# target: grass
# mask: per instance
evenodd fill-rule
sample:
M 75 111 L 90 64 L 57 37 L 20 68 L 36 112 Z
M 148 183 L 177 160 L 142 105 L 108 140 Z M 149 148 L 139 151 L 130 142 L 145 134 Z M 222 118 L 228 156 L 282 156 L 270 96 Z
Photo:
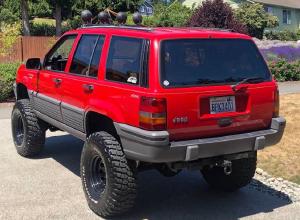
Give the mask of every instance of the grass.
M 267 148 L 263 150 L 258 153 L 258 167 L 259 167 L 271 174 L 278 177 L 282 177 L 286 179 L 300 184 L 300 116 L 299 112 L 300 108 L 300 94 L 291 94 L 287 95 L 281 96 L 280 103 L 280 115 L 286 118 L 287 123 L 284 135 L 280 143 L 274 146 Z
M 55 19 L 45 18 L 34 18 L 33 21 L 33 23 L 38 24 L 46 24 L 50 25 L 55 26 Z
M 55 19 L 49 18 L 34 18 L 33 21 L 34 24 L 49 24 L 47 25 L 55 26 L 56 24 L 56 23 Z M 68 22 L 64 21 L 63 20 L 62 25 L 67 25 L 67 23 Z

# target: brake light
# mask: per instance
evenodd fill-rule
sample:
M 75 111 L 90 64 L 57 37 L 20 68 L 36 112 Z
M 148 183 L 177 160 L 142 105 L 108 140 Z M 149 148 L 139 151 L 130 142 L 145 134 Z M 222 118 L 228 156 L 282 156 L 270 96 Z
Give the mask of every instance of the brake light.
M 165 130 L 166 128 L 166 99 L 162 98 L 146 97 L 141 97 L 140 104 L 139 123 L 141 128 L 148 130 Z
M 273 118 L 279 117 L 279 111 L 280 105 L 279 96 L 279 92 L 278 87 L 274 93 L 274 105 L 273 114 Z

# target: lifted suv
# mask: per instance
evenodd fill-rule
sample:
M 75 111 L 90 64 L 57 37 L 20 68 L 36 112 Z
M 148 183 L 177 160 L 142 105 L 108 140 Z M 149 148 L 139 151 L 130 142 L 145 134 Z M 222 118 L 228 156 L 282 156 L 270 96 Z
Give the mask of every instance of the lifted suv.
M 173 176 L 185 168 L 200 170 L 208 184 L 215 188 L 230 191 L 236 190 L 248 184 L 254 175 L 256 167 L 257 151 L 280 141 L 285 127 L 285 120 L 279 116 L 279 105 L 278 88 L 252 39 L 248 36 L 228 31 L 193 28 L 155 28 L 120 26 L 87 26 L 74 31 L 67 32 L 54 46 L 45 57 L 42 64 L 38 58 L 30 59 L 18 69 L 15 87 L 16 103 L 12 113 L 12 132 L 17 151 L 22 156 L 31 157 L 41 152 L 45 141 L 45 130 L 63 130 L 85 141 L 81 157 L 81 175 L 83 187 L 89 207 L 96 213 L 105 217 L 123 213 L 133 206 L 136 196 L 137 186 L 136 171 L 152 168 L 158 169 L 163 175 Z

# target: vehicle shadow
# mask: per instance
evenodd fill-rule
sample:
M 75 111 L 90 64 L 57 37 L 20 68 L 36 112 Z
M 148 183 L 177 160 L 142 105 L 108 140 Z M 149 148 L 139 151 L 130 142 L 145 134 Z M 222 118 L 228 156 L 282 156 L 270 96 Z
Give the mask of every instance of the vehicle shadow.
M 137 202 L 135 208 L 129 213 L 114 219 L 211 219 L 224 219 L 228 220 L 232 219 L 236 219 L 261 213 L 271 212 L 275 209 L 292 203 L 289 199 L 284 199 L 277 197 L 278 195 L 287 196 L 279 192 L 274 190 L 256 180 L 254 185 L 261 185 L 267 191 L 273 191 L 277 196 L 273 196 L 260 190 L 250 185 L 236 192 L 232 193 L 217 192 L 209 188 L 198 171 L 185 171 L 174 177 L 170 178 L 163 177 L 157 171 L 147 171 L 139 173 L 138 178 L 139 188 Z M 80 177 L 80 158 L 83 142 L 69 135 L 63 135 L 61 136 L 54 136 L 47 138 L 45 149 L 44 153 L 37 159 L 48 158 L 52 158 L 76 175 Z

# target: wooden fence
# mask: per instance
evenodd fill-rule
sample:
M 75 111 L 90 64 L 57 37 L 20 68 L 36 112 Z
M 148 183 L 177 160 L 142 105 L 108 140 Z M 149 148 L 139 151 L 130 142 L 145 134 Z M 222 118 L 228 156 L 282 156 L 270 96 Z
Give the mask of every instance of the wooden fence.
M 53 37 L 42 37 L 28 36 L 24 36 L 17 39 L 17 40 L 11 48 L 7 51 L 5 55 L 0 55 L 0 63 L 18 62 L 22 62 L 27 60 L 29 58 L 43 58 L 48 51 L 51 46 L 55 43 L 56 39 Z

